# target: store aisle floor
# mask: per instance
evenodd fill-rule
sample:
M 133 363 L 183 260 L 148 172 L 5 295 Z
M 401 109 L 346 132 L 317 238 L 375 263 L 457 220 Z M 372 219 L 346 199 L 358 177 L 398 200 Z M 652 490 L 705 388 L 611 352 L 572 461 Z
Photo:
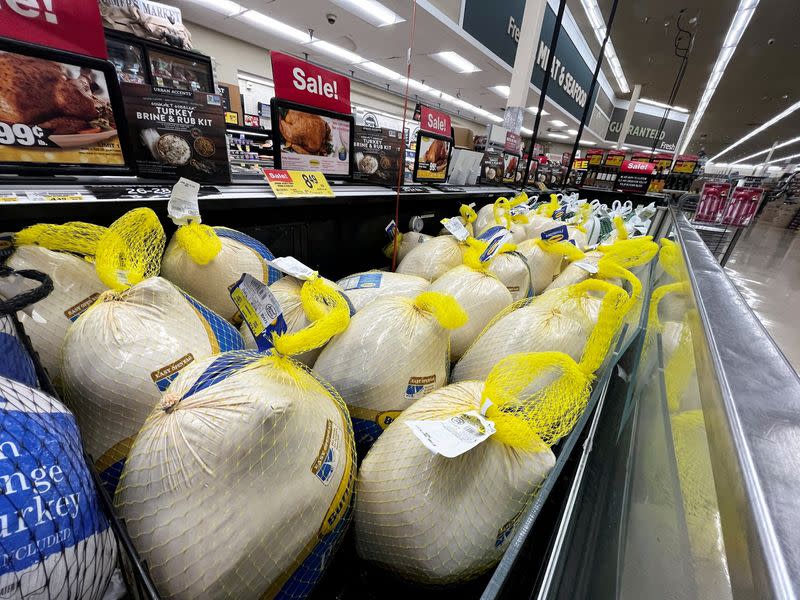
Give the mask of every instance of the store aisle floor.
M 726 266 L 726 271 L 796 371 L 800 372 L 800 336 L 798 332 L 798 317 L 800 313 L 800 235 L 794 231 L 758 222 L 742 235 Z

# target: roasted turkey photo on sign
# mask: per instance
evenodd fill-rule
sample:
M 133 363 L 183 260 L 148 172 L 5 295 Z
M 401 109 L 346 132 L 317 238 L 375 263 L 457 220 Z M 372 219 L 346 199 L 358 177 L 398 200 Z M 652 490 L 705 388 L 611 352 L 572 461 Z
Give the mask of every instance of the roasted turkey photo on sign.
M 281 112 L 279 123 L 279 129 L 284 141 L 283 150 L 309 155 L 328 156 L 334 153 L 331 135 L 331 126 L 320 116 L 303 112 L 296 110 L 290 109 Z

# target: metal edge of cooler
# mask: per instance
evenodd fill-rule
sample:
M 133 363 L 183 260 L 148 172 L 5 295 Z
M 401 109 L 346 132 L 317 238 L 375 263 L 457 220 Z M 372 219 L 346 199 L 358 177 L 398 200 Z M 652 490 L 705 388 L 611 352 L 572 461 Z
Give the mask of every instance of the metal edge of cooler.
M 797 458 L 800 454 L 800 379 L 686 217 L 677 209 L 671 208 L 677 240 L 681 247 L 703 331 L 694 341 L 701 395 L 732 587 L 735 597 L 795 599 L 800 589 L 800 546 L 797 542 L 797 531 L 800 524 L 800 479 Z

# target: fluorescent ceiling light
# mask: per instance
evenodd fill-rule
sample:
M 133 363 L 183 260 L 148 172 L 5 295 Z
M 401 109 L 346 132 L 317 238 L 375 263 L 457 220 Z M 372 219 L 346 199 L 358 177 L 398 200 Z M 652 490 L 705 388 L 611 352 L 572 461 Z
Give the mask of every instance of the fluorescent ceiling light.
M 784 161 L 789 160 L 800 157 L 800 153 L 799 153 L 797 154 L 796 154 L 769 161 L 765 164 L 771 164 Z M 739 166 L 743 166 L 741 165 L 736 165 Z
M 258 84 L 267 86 L 274 87 L 274 82 L 271 80 L 245 73 L 240 71 L 237 74 L 238 79 L 251 82 Z
M 563 134 L 555 133 L 551 133 L 548 133 L 548 136 L 552 138 L 559 139 L 569 139 L 569 136 Z
M 504 120 L 503 118 L 496 115 L 490 113 L 490 114 L 487 115 L 487 119 L 488 118 L 494 122 L 498 123 L 502 123 Z
M 307 48 L 320 52 L 354 65 L 365 61 L 365 59 L 359 55 L 333 44 L 323 40 L 316 40 L 306 45 Z
M 624 150 L 630 150 L 630 148 L 625 146 L 623 146 L 619 149 Z
M 295 42 L 301 44 L 307 43 L 310 38 L 309 33 L 298 30 L 282 22 L 254 10 L 249 10 L 237 16 L 237 19 L 241 20 L 257 28 L 275 35 Z
M 532 107 L 527 107 L 526 111 L 530 112 L 535 115 L 538 113 L 538 107 L 536 106 L 530 106 Z M 549 116 L 547 115 L 551 114 L 544 110 L 541 111 L 542 116 Z
M 680 148 L 676 154 L 683 154 L 691 140 L 700 122 L 721 78 L 724 73 L 747 26 L 760 0 L 740 0 L 724 41 L 700 101 L 697 106 L 693 117 L 689 125 Z
M 597 143 L 592 141 L 586 140 L 580 140 L 578 145 L 592 146 L 596 144 Z
M 248 10 L 248 8 L 242 6 L 237 3 L 230 0 L 190 0 L 193 4 L 197 4 L 227 17 L 233 16 Z
M 681 107 L 668 105 L 668 104 L 645 98 L 639 98 L 638 102 L 655 106 L 662 108 L 668 109 L 683 113 L 687 113 L 690 111 L 688 109 Z
M 532 135 L 533 131 L 532 130 L 525 127 L 522 127 L 521 129 L 521 133 L 528 135 Z
M 471 73 L 480 71 L 481 69 L 455 52 L 451 51 L 444 51 L 436 53 L 430 55 L 433 59 L 459 73 Z
M 557 120 L 551 120 L 550 123 L 558 127 L 566 127 L 569 125 L 568 124 L 562 121 L 555 119 Z
M 710 159 L 713 160 L 721 156 L 742 143 L 768 128 L 800 108 L 800 101 L 798 101 L 765 123 L 750 132 L 726 148 Z
M 596 0 L 581 0 L 582 5 L 593 30 L 598 43 L 602 45 L 606 32 L 605 21 Z M 621 67 L 610 36 L 605 47 L 604 53 L 608 64 L 617 82 L 617 84 L 623 94 L 629 93 L 630 89 Z
M 578 134 L 578 130 L 574 129 L 568 129 L 567 132 L 568 133 L 572 135 L 576 135 Z
M 391 81 L 395 81 L 400 79 L 404 79 L 404 77 L 398 73 L 391 70 L 377 63 L 367 61 L 356 65 L 357 67 L 368 71 L 383 78 Z
M 354 15 L 376 27 L 382 27 L 399 23 L 406 20 L 376 0 L 331 0 L 332 3 L 343 8 Z
M 510 87 L 505 85 L 496 85 L 488 88 L 493 91 L 497 94 L 503 97 L 508 98 L 510 94 Z
M 742 161 L 750 159 L 763 154 L 769 153 L 773 149 L 771 145 L 770 147 L 766 148 L 761 151 L 752 154 L 737 160 L 730 164 L 737 164 Z M 800 137 L 796 137 L 789 140 L 780 143 L 774 146 L 775 151 L 776 150 L 792 144 L 796 143 L 800 141 Z

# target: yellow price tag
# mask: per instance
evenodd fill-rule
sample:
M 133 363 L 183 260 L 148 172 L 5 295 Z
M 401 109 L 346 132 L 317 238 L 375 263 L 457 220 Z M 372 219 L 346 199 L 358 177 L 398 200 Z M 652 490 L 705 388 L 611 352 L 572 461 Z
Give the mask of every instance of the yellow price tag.
M 7 202 L 15 202 L 19 199 L 18 198 L 15 194 L 9 194 L 5 195 L 0 195 L 0 203 Z
M 238 125 L 239 123 L 238 113 L 234 111 L 225 111 L 225 120 L 226 124 Z
M 312 197 L 335 197 L 333 192 L 323 173 L 319 172 L 307 171 L 264 169 L 266 179 L 277 198 Z

